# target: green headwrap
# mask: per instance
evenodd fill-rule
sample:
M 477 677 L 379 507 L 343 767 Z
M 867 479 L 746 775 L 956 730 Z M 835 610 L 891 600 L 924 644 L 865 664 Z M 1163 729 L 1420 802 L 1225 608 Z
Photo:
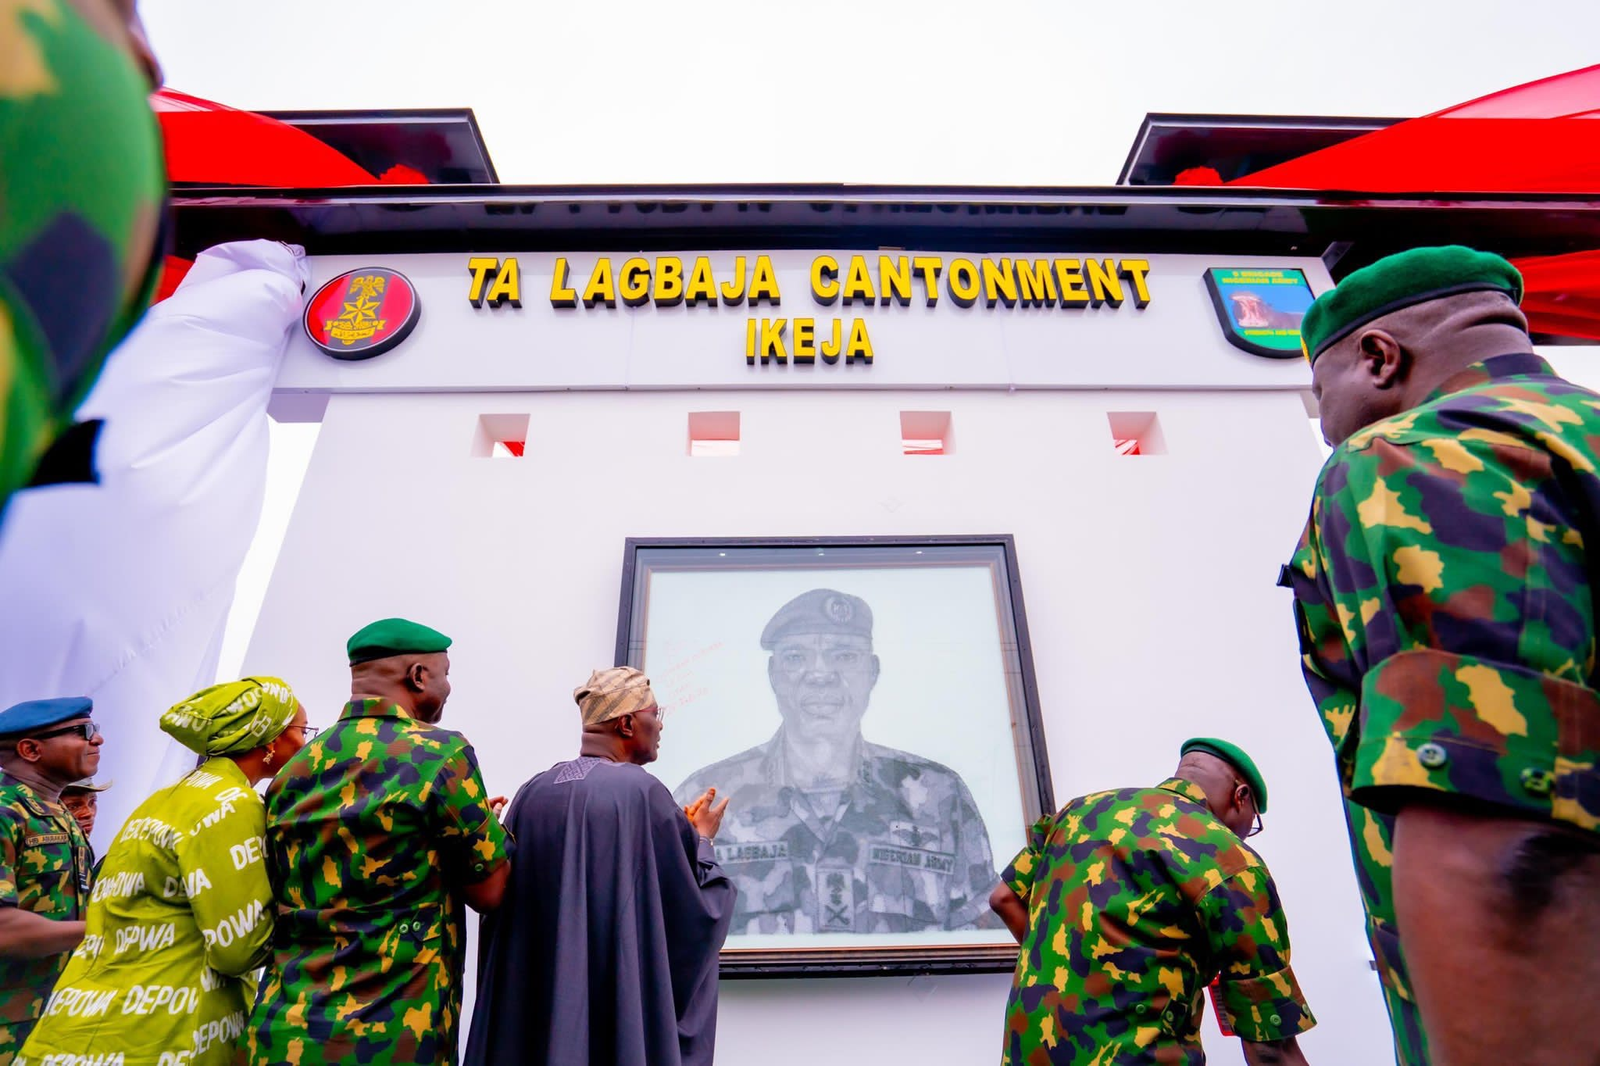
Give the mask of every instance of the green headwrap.
M 298 701 L 285 681 L 271 677 L 253 677 L 205 688 L 162 714 L 161 729 L 195 752 L 208 756 L 241 753 L 268 744 L 282 733 L 297 713 Z

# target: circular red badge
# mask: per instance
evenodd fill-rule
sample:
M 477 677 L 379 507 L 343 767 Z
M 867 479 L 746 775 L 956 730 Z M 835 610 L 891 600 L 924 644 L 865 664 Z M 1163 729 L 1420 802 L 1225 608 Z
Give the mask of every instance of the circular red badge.
M 307 303 L 304 318 L 305 329 L 311 341 L 327 354 L 342 360 L 361 360 L 373 357 L 392 348 L 403 340 L 415 326 L 420 314 L 420 301 L 412 284 L 399 272 L 383 268 L 370 267 L 351 271 L 332 279 L 319 288 Z

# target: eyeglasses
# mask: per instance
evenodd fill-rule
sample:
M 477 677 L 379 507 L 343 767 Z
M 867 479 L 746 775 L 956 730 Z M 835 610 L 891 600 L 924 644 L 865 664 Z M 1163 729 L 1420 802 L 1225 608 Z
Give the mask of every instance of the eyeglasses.
M 1244 786 L 1247 794 L 1250 798 L 1251 805 L 1254 812 L 1254 823 L 1251 829 L 1244 835 L 1245 839 L 1252 837 L 1261 833 L 1264 828 L 1260 811 L 1253 792 L 1248 786 Z
M 32 735 L 29 739 L 42 740 L 59 736 L 76 734 L 81 736 L 84 741 L 92 741 L 94 737 L 100 733 L 98 725 L 92 721 L 87 721 Z
M 659 705 L 655 705 L 635 712 L 629 712 L 629 716 L 634 716 L 646 714 L 652 714 L 656 717 L 658 721 L 662 720 L 666 717 L 667 709 Z
M 308 741 L 312 739 L 322 731 L 321 727 L 312 726 L 308 724 L 299 727 L 304 740 Z

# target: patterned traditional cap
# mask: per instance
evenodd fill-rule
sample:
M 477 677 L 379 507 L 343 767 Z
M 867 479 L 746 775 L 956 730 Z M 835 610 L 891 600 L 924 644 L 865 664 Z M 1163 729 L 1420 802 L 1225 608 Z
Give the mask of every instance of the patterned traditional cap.
M 205 688 L 166 711 L 160 719 L 160 728 L 191 750 L 206 756 L 242 753 L 269 743 L 282 733 L 296 714 L 298 701 L 286 682 L 274 677 L 251 677 Z
M 86 777 L 66 785 L 61 790 L 63 794 L 71 792 L 91 792 L 98 793 L 109 789 L 113 783 L 109 778 L 106 782 L 97 784 L 92 777 Z
M 1347 276 L 1333 289 L 1317 298 L 1301 321 L 1302 346 L 1308 360 L 1313 362 L 1326 348 L 1362 326 L 1400 309 L 1439 298 L 1474 291 L 1501 291 L 1520 304 L 1523 288 L 1521 275 L 1510 262 L 1497 255 L 1456 245 L 1413 249 L 1384 258 Z
M 760 639 L 761 647 L 770 651 L 782 640 L 790 636 L 806 634 L 848 634 L 871 638 L 873 621 L 872 612 L 864 599 L 830 589 L 820 588 L 803 593 L 782 606 L 765 626 Z
M 65 697 L 25 701 L 14 705 L 0 713 L 0 737 L 23 737 L 73 719 L 90 716 L 93 705 L 88 697 Z
M 1194 751 L 1201 751 L 1221 759 L 1234 767 L 1253 791 L 1258 811 L 1263 814 L 1267 811 L 1267 790 L 1263 777 L 1251 757 L 1235 744 L 1216 738 L 1193 738 L 1182 744 L 1181 755 Z
M 593 671 L 588 681 L 574 690 L 573 695 L 579 707 L 584 725 L 595 725 L 623 715 L 639 712 L 657 705 L 649 680 L 640 670 L 627 666 L 619 666 Z
M 451 638 L 427 626 L 401 618 L 387 618 L 369 624 L 352 635 L 347 643 L 347 654 L 351 666 L 370 661 L 400 655 L 428 654 L 446 651 L 452 644 Z

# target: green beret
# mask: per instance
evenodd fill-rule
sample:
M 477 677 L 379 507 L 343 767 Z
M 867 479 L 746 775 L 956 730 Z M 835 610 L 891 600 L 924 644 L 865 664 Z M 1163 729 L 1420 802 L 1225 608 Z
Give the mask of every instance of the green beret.
M 1523 291 L 1521 275 L 1512 264 L 1500 256 L 1457 245 L 1413 249 L 1383 258 L 1346 276 L 1335 288 L 1317 298 L 1304 316 L 1300 327 L 1302 346 L 1308 360 L 1313 362 L 1326 348 L 1365 324 L 1403 308 L 1439 298 L 1474 291 L 1502 291 L 1519 304 Z
M 871 610 L 862 598 L 829 589 L 821 588 L 803 593 L 783 605 L 768 622 L 760 636 L 761 648 L 771 651 L 781 640 L 793 635 L 826 634 L 848 634 L 871 638 L 873 621 Z
M 446 651 L 452 644 L 451 638 L 427 626 L 400 618 L 388 618 L 371 623 L 358 631 L 347 641 L 347 654 L 351 666 L 370 661 L 399 655 L 436 653 Z
M 1266 785 L 1260 772 L 1251 757 L 1235 744 L 1216 738 L 1192 738 L 1182 745 L 1181 754 L 1198 751 L 1212 755 L 1227 762 L 1237 770 L 1251 788 L 1256 799 L 1258 811 L 1264 814 L 1267 809 L 1268 798 Z

